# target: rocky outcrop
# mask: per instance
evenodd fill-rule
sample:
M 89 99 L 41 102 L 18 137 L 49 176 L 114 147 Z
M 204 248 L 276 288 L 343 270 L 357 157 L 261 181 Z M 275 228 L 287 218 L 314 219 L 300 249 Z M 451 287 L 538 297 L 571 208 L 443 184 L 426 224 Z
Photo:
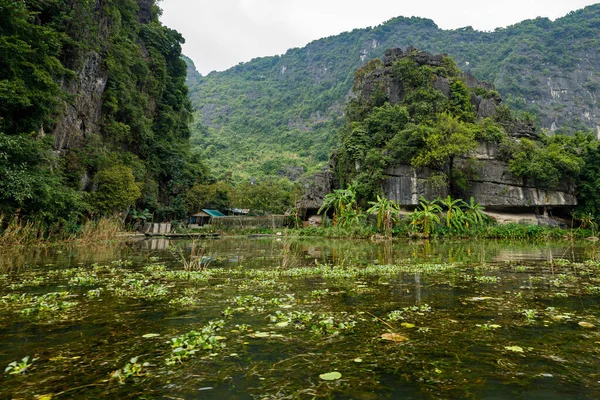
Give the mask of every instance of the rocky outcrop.
M 507 163 L 497 158 L 498 152 L 497 145 L 482 143 L 478 149 L 468 156 L 455 161 L 455 166 L 459 169 L 469 171 L 466 188 L 458 189 L 454 196 L 465 199 L 474 197 L 476 201 L 490 209 L 530 209 L 540 207 L 568 207 L 577 205 L 574 185 L 564 182 L 556 188 L 550 189 L 541 187 L 534 181 L 512 176 L 508 171 Z M 407 206 L 418 206 L 418 198 L 422 195 L 428 199 L 447 196 L 448 192 L 447 187 L 439 188 L 432 187 L 430 178 L 436 172 L 426 168 L 416 169 L 409 165 L 402 165 L 385 170 L 387 177 L 382 183 L 382 190 L 387 198 Z
M 323 171 L 314 174 L 312 177 L 304 182 L 304 191 L 303 196 L 296 204 L 296 208 L 302 211 L 302 212 L 306 218 L 310 214 L 316 214 L 316 211 L 320 208 L 323 203 L 323 200 L 326 195 L 332 192 L 334 178 L 332 172 L 328 171 Z
M 398 48 L 392 49 L 388 49 L 385 54 L 383 62 L 383 68 L 377 68 L 366 75 L 362 80 L 358 95 L 364 98 L 369 98 L 378 90 L 383 89 L 391 104 L 396 104 L 401 102 L 405 96 L 405 90 L 403 82 L 393 77 L 393 64 L 403 58 L 408 57 L 415 61 L 419 66 L 426 65 L 433 67 L 438 67 L 443 65 L 445 55 L 435 55 L 410 47 L 405 51 Z M 473 104 L 478 118 L 484 118 L 492 116 L 496 114 L 496 107 L 501 101 L 500 97 L 485 98 L 473 93 L 470 100 Z M 460 77 L 470 89 L 480 88 L 489 91 L 494 90 L 494 86 L 490 83 L 478 81 L 475 77 L 468 73 L 463 72 Z M 433 87 L 443 93 L 446 97 L 450 97 L 451 92 L 449 79 L 441 76 L 435 76 L 433 83 Z M 512 127 L 508 127 L 507 132 L 512 132 Z
M 394 201 L 401 205 L 414 206 L 419 205 L 419 198 L 422 196 L 428 199 L 439 197 L 444 197 L 448 194 L 447 187 L 440 188 L 433 185 L 430 179 L 436 171 L 426 168 L 422 168 L 416 169 L 409 165 L 401 165 L 387 169 L 384 173 L 389 177 L 382 182 L 382 190 L 386 198 Z
M 103 95 L 108 81 L 108 74 L 103 64 L 102 51 L 91 50 L 82 53 L 81 58 L 73 64 L 81 66 L 75 71 L 77 77 L 64 82 L 62 86 L 63 90 L 74 98 L 70 103 L 65 104 L 64 111 L 58 118 L 52 134 L 54 138 L 54 148 L 57 153 L 79 146 L 82 141 L 89 133 L 100 133 L 100 127 L 102 120 Z M 96 24 L 97 37 L 96 41 L 101 44 L 105 44 L 109 38 L 111 27 L 111 20 L 103 13 L 104 5 L 104 0 L 97 0 L 94 9 L 94 16 L 93 23 Z M 152 19 L 153 0 L 138 0 L 137 18 L 142 23 L 149 23 Z
M 59 152 L 65 149 L 77 147 L 82 139 L 89 133 L 99 133 L 102 116 L 102 98 L 108 79 L 108 74 L 102 66 L 101 56 L 95 52 L 89 52 L 85 58 L 83 65 L 76 78 L 62 87 L 65 91 L 75 96 L 75 100 L 72 104 L 66 105 L 66 110 L 59 120 L 53 133 L 54 139 L 54 149 Z
M 138 0 L 138 5 L 139 9 L 137 13 L 137 17 L 139 22 L 143 24 L 146 24 L 152 21 L 152 12 L 154 0 Z
M 565 183 L 551 189 L 542 187 L 535 181 L 512 176 L 508 171 L 508 166 L 506 162 L 498 158 L 498 145 L 482 142 L 477 150 L 463 157 L 454 160 L 454 168 L 466 172 L 468 178 L 464 188 L 454 188 L 452 194 L 445 185 L 435 185 L 434 176 L 443 172 L 424 168 L 416 169 L 409 165 L 399 165 L 389 168 L 384 172 L 388 177 L 382 181 L 381 188 L 386 197 L 402 205 L 417 206 L 421 195 L 429 199 L 451 195 L 456 198 L 468 199 L 473 196 L 480 204 L 492 209 L 529 209 L 537 207 L 562 207 L 573 206 L 577 204 L 574 185 Z M 364 77 L 358 96 L 369 98 L 374 91 L 383 89 L 392 104 L 402 101 L 405 95 L 403 82 L 393 76 L 392 69 L 395 62 L 405 57 L 411 57 L 417 64 L 435 67 L 443 65 L 443 56 L 430 54 L 410 47 L 405 51 L 398 49 L 391 49 L 386 52 L 382 68 L 377 68 Z M 471 100 L 479 119 L 494 116 L 501 99 L 491 84 L 479 81 L 468 73 L 462 73 L 460 77 L 467 86 L 472 89 Z M 514 141 L 523 138 L 536 139 L 538 135 L 534 122 L 509 118 L 499 121 Z M 451 91 L 451 82 L 447 77 L 434 76 L 433 87 L 449 98 Z M 483 92 L 476 89 L 484 89 L 486 97 L 475 94 Z

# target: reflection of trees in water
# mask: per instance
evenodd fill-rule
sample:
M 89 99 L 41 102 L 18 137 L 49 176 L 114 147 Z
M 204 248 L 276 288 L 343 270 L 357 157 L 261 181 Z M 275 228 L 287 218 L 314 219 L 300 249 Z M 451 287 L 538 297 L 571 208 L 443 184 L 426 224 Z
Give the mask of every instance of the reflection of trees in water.
M 123 242 L 105 242 L 93 244 L 76 244 L 44 246 L 27 246 L 16 248 L 5 248 L 0 250 L 0 273 L 5 274 L 14 274 L 28 268 L 49 266 L 50 267 L 62 267 L 86 265 L 90 265 L 94 263 L 110 263 L 111 261 L 128 258 L 134 250 L 132 248 L 131 243 Z
M 595 246 L 586 242 L 574 242 L 565 241 L 561 242 L 526 244 L 514 244 L 509 247 L 507 246 L 501 247 L 492 261 L 496 262 L 523 261 L 545 261 L 550 262 L 556 259 L 567 259 L 573 261 L 580 261 L 584 258 L 592 258 L 588 254 L 591 249 Z
M 584 258 L 600 260 L 600 244 L 589 242 L 520 243 L 485 240 L 481 241 L 469 240 L 450 242 L 424 241 L 380 241 L 339 239 L 266 237 L 262 238 L 223 238 L 215 240 L 198 240 L 197 245 L 203 246 L 204 254 L 211 257 L 211 266 L 224 266 L 228 265 L 290 267 L 329 263 L 338 265 L 399 264 L 414 262 L 439 263 L 482 263 L 530 260 L 534 261 L 564 258 L 578 261 Z M 14 273 L 28 266 L 43 266 L 52 264 L 60 267 L 108 263 L 115 260 L 143 256 L 147 258 L 157 255 L 162 260 L 172 259 L 172 255 L 168 250 L 169 246 L 180 246 L 189 253 L 193 241 L 185 240 L 152 239 L 123 242 L 109 242 L 81 245 L 72 244 L 56 246 L 8 248 L 0 249 L 0 274 Z
M 585 258 L 590 259 L 596 261 L 600 261 L 600 245 L 596 242 L 591 242 L 587 244 L 587 245 L 584 249 L 583 255 L 584 253 Z

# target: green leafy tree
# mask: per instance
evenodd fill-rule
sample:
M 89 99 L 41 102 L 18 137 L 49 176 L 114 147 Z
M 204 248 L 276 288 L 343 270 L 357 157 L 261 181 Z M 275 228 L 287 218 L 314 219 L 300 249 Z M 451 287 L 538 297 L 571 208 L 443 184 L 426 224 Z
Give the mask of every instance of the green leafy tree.
M 572 137 L 562 135 L 542 136 L 541 141 L 535 141 L 525 138 L 521 139 L 513 152 L 508 164 L 509 171 L 516 176 L 534 179 L 538 183 L 547 187 L 555 187 L 562 182 L 568 182 L 581 173 L 585 165 L 585 154 L 592 139 L 589 135 L 577 134 Z
M 139 185 L 135 181 L 131 168 L 123 165 L 116 165 L 99 171 L 93 179 L 97 187 L 96 191 L 92 193 L 92 203 L 99 212 L 104 215 L 115 214 L 126 209 L 135 204 L 136 200 L 141 197 L 141 191 Z
M 56 159 L 49 150 L 49 145 L 46 140 L 30 135 L 8 135 L 0 133 L 0 213 L 11 215 L 18 213 L 23 216 L 48 224 L 60 224 L 59 228 L 70 226 L 79 220 L 88 207 L 81 194 L 66 186 L 60 172 L 55 169 Z
M 185 197 L 186 209 L 189 214 L 193 214 L 198 212 L 203 209 L 215 209 L 223 211 L 231 207 L 231 199 L 233 188 L 229 183 L 221 182 L 209 184 L 195 184 L 186 192 Z
M 259 182 L 251 182 L 247 181 L 239 183 L 233 187 L 231 199 L 231 204 L 236 207 L 250 209 L 251 213 L 258 214 L 281 214 L 293 208 L 296 201 L 300 194 L 298 185 L 291 182 L 287 179 L 283 178 L 278 179 L 274 178 L 270 178 Z
M 59 80 L 73 73 L 62 65 L 59 59 L 66 35 L 38 22 L 39 15 L 32 11 L 26 1 L 0 0 L 0 130 L 7 134 L 14 134 L 47 131 L 53 126 L 54 118 L 62 100 L 67 98 L 65 94 L 60 88 Z
M 450 191 L 453 192 L 454 187 L 454 158 L 460 155 L 464 155 L 473 150 L 477 147 L 478 143 L 475 138 L 475 130 L 473 126 L 462 122 L 458 119 L 447 113 L 443 113 L 434 125 L 419 132 L 422 136 L 421 138 L 423 145 L 411 161 L 411 164 L 416 167 L 422 167 L 426 166 L 436 168 L 444 168 L 450 183 Z

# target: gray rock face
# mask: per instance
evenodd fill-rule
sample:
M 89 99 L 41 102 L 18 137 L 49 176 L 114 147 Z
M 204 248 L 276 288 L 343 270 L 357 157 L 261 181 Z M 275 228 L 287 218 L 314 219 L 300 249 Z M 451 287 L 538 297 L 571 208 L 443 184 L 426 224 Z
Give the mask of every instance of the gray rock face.
M 482 144 L 470 157 L 456 160 L 455 164 L 457 168 L 467 169 L 471 170 L 466 189 L 460 190 L 453 196 L 465 199 L 473 197 L 482 205 L 492 209 L 576 206 L 575 187 L 566 183 L 553 190 L 536 187 L 536 182 L 512 176 L 508 171 L 506 163 L 496 158 L 498 153 L 497 145 Z M 409 165 L 402 165 L 386 170 L 388 177 L 382 182 L 382 189 L 386 197 L 407 206 L 417 206 L 420 194 L 429 199 L 437 197 L 444 197 L 448 194 L 446 189 L 432 189 L 427 181 L 435 171 L 427 169 L 416 169 Z
M 144 24 L 149 23 L 152 19 L 152 9 L 153 1 L 151 0 L 138 0 L 138 5 L 139 9 L 137 15 L 139 22 Z
M 479 81 L 471 74 L 467 72 L 462 72 L 461 74 L 461 78 L 465 81 L 467 86 L 471 88 L 482 88 L 486 90 L 495 90 L 495 89 L 494 85 L 487 82 L 483 82 Z
M 382 182 L 382 190 L 386 198 L 394 201 L 402 205 L 418 205 L 420 196 L 423 196 L 428 199 L 432 199 L 438 197 L 444 197 L 448 194 L 446 187 L 442 188 L 437 188 L 432 185 L 429 180 L 435 172 L 428 168 L 424 168 L 416 169 L 409 165 L 400 165 L 389 169 L 384 172 L 390 177 Z
M 539 137 L 539 135 L 536 131 L 535 123 L 526 121 L 512 121 L 508 122 L 502 122 L 504 129 L 508 132 L 514 137 L 519 138 L 525 137 L 526 138 L 535 139 Z
M 100 129 L 100 124 L 102 117 L 102 95 L 106 87 L 108 76 L 107 72 L 102 68 L 101 56 L 95 52 L 90 52 L 86 57 L 82 67 L 76 79 L 74 79 L 64 88 L 67 92 L 76 96 L 75 104 L 67 105 L 66 111 L 58 123 L 53 133 L 54 137 L 54 147 L 56 151 L 77 147 L 87 133 L 98 133 Z
M 535 59 L 526 65 L 517 64 L 499 74 L 495 82 L 500 91 L 504 93 L 510 93 L 517 87 L 528 94 L 524 96 L 514 93 L 511 100 L 520 100 L 512 104 L 525 108 L 535 113 L 540 126 L 553 132 L 562 128 L 571 131 L 581 129 L 592 129 L 600 139 L 600 76 L 597 72 L 600 67 L 600 52 L 581 49 L 568 49 L 569 56 L 578 60 L 577 65 L 570 68 L 561 68 L 557 65 L 543 63 Z
M 326 195 L 332 192 L 333 182 L 334 181 L 332 172 L 328 171 L 322 171 L 314 174 L 311 178 L 304 183 L 304 190 L 303 197 L 296 203 L 296 207 L 304 212 L 308 210 L 318 210 L 323 203 L 323 200 Z
M 63 89 L 76 99 L 72 104 L 65 104 L 65 111 L 58 119 L 55 129 L 52 133 L 54 138 L 54 148 L 57 153 L 73 148 L 78 147 L 87 134 L 100 133 L 100 126 L 102 118 L 102 107 L 103 103 L 102 96 L 105 90 L 108 79 L 108 74 L 104 67 L 101 52 L 90 51 L 82 55 L 81 66 L 76 77 L 63 85 Z M 110 21 L 101 11 L 104 6 L 104 0 L 96 0 L 97 21 L 98 43 L 105 43 L 108 39 L 110 32 Z M 152 0 L 138 0 L 138 20 L 143 23 L 150 22 L 152 17 Z

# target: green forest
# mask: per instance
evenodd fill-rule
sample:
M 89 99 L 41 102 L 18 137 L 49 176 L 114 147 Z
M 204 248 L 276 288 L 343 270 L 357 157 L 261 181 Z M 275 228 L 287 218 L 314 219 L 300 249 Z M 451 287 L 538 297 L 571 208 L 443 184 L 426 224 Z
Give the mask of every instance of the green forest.
M 464 76 L 450 57 L 443 56 L 441 66 L 418 64 L 415 60 L 424 53 L 412 49 L 406 56 L 393 62 L 391 69 L 391 80 L 388 84 L 403 88 L 403 98 L 398 102 L 391 101 L 388 88 L 383 85 L 383 81 L 372 81 L 374 75 L 380 77 L 385 75 L 383 61 L 376 58 L 355 72 L 354 97 L 347 103 L 345 124 L 336 136 L 337 144 L 334 149 L 335 173 L 341 189 L 351 192 L 352 201 L 356 206 L 350 208 L 366 210 L 370 204 L 384 204 L 381 184 L 386 175 L 384 170 L 397 165 L 410 165 L 415 168 L 426 167 L 435 172 L 428 178 L 430 186 L 446 188 L 449 195 L 458 198 L 466 187 L 471 165 L 468 161 L 457 166 L 456 159 L 468 160 L 481 143 L 494 144 L 499 150 L 499 159 L 507 163 L 507 170 L 513 176 L 532 181 L 539 188 L 554 189 L 567 183 L 577 184 L 578 205 L 573 214 L 576 219 L 591 221 L 600 218 L 597 195 L 600 190 L 600 178 L 597 161 L 600 156 L 599 142 L 590 132 L 578 131 L 570 135 L 541 133 L 531 137 L 510 137 L 515 125 L 531 122 L 531 114 L 515 112 L 501 103 L 497 92 L 479 87 L 468 87 Z M 478 117 L 472 100 L 476 95 L 499 102 L 493 115 L 484 118 Z M 440 79 L 448 81 L 449 93 L 445 94 L 433 84 Z M 369 96 L 364 93 L 368 84 L 375 88 Z
M 0 0 L 0 155 L 0 212 L 5 219 L 17 218 L 35 222 L 51 229 L 76 233 L 85 219 L 125 212 L 131 207 L 150 210 L 158 219 L 185 215 L 185 191 L 196 182 L 206 179 L 206 168 L 189 144 L 192 113 L 185 80 L 187 67 L 181 57 L 182 35 L 159 22 L 160 10 L 154 2 L 148 2 L 149 8 L 142 11 L 135 0 L 75 1 L 63 0 L 25 1 Z M 98 113 L 98 129 L 60 130 L 60 123 L 79 101 L 94 101 L 86 91 L 73 90 L 86 76 L 95 59 L 99 65 L 93 79 L 106 80 L 100 97 L 89 113 Z M 82 118 L 82 125 L 92 119 Z M 66 145 L 57 142 L 63 138 Z
M 183 219 L 203 208 L 248 208 L 257 214 L 280 213 L 290 210 L 302 195 L 302 180 L 328 166 L 333 150 L 340 189 L 353 188 L 362 207 L 382 194 L 379 186 L 384 170 L 398 162 L 437 169 L 436 184 L 449 186 L 451 194 L 464 183 L 464 172 L 452 167 L 452 160 L 483 141 L 499 143 L 513 176 L 535 179 L 542 187 L 552 187 L 568 178 L 579 181 L 580 214 L 595 214 L 597 144 L 580 113 L 596 109 L 595 96 L 600 87 L 595 73 L 573 81 L 573 71 L 594 67 L 597 60 L 581 55 L 598 45 L 594 29 L 600 21 L 598 6 L 586 7 L 553 22 L 540 18 L 491 32 L 479 32 L 469 28 L 444 31 L 427 19 L 398 17 L 374 28 L 360 29 L 316 41 L 280 56 L 262 58 L 204 77 L 196 72 L 191 60 L 180 53 L 185 38 L 160 22 L 161 10 L 155 0 L 70 0 L 18 1 L 0 0 L 0 218 L 4 224 L 25 223 L 41 227 L 38 234 L 82 232 L 87 221 L 109 216 L 130 221 Z M 418 45 L 423 50 L 447 53 L 444 66 L 434 70 L 418 68 L 406 61 L 394 66 L 394 74 L 409 82 L 412 92 L 399 104 L 391 104 L 381 93 L 370 99 L 353 98 L 352 88 L 367 73 L 377 68 L 385 49 L 394 46 Z M 512 120 L 536 121 L 542 129 L 551 115 L 556 115 L 561 127 L 535 140 L 524 139 L 517 144 L 506 140 L 505 125 Z M 505 99 L 496 118 L 476 119 L 469 98 L 472 94 Z M 574 84 L 575 97 L 547 103 L 540 87 L 559 76 Z M 498 91 L 473 92 L 462 79 L 461 70 L 495 83 Z M 451 94 L 448 99 L 430 86 L 432 75 L 451 80 Z
M 355 71 L 370 60 L 382 57 L 386 49 L 412 46 L 434 54 L 445 53 L 454 59 L 460 70 L 470 72 L 478 79 L 493 83 L 507 105 L 516 111 L 529 113 L 536 118 L 539 127 L 567 133 L 594 129 L 600 122 L 588 119 L 587 114 L 598 115 L 600 88 L 600 76 L 596 72 L 600 66 L 596 50 L 600 44 L 597 32 L 600 22 L 600 5 L 594 5 L 571 13 L 554 21 L 544 18 L 529 20 L 490 32 L 481 32 L 468 27 L 451 30 L 439 29 L 433 21 L 422 18 L 394 18 L 376 27 L 355 30 L 315 41 L 302 48 L 291 49 L 281 56 L 258 58 L 223 72 L 214 72 L 190 82 L 190 92 L 196 118 L 192 130 L 192 145 L 201 151 L 207 163 L 219 178 L 235 182 L 272 176 L 285 177 L 295 181 L 302 173 L 309 174 L 327 165 L 330 151 L 334 146 L 336 133 L 344 124 L 344 105 L 353 85 Z

